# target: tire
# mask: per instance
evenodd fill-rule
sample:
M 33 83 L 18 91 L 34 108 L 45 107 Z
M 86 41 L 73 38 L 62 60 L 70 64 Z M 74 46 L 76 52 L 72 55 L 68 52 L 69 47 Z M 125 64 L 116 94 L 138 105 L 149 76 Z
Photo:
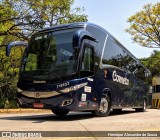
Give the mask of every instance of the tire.
M 52 109 L 50 110 L 56 115 L 60 117 L 62 117 L 67 116 L 65 115 L 69 113 L 69 111 L 65 111 Z
M 101 98 L 100 106 L 99 109 L 92 112 L 93 115 L 99 117 L 104 117 L 108 116 L 111 110 L 111 101 L 109 96 L 107 95 L 103 95 Z
M 135 109 L 137 113 L 138 112 L 145 112 L 146 110 L 146 100 L 144 99 L 143 103 L 143 107 L 141 108 L 137 108 Z

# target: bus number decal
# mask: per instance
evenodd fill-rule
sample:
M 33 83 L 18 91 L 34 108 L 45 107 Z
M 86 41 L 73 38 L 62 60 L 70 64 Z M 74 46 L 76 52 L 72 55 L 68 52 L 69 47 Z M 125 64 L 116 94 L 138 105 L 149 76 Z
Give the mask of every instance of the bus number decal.
M 57 85 L 57 89 L 58 88 L 69 86 L 69 82 L 67 82 Z

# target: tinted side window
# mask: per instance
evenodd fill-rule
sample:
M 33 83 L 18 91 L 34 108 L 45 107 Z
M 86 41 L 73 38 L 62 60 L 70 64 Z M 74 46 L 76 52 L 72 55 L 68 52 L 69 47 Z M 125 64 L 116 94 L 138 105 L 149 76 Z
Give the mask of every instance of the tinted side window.
M 94 71 L 94 51 L 93 46 L 89 45 L 91 44 L 85 43 L 84 44 L 83 56 L 82 58 L 80 70 L 80 77 L 87 77 L 93 75 Z
M 145 81 L 149 75 L 149 71 L 148 73 L 147 71 L 144 67 L 139 64 L 137 64 L 137 68 L 134 74 L 137 78 L 142 80 Z
M 86 47 L 84 51 L 84 56 L 83 57 L 81 71 L 93 71 L 93 52 L 91 48 L 87 47 Z
M 122 64 L 124 70 L 130 73 L 133 73 L 137 68 L 137 61 L 134 59 L 128 54 L 126 54 L 125 58 Z
M 108 36 L 107 42 L 105 47 L 103 56 L 102 61 L 103 64 L 107 64 L 116 66 L 122 68 L 123 66 L 123 61 L 125 61 L 126 54 L 124 50 L 113 40 L 109 37 Z
M 92 34 L 96 39 L 98 41 L 97 45 L 94 46 L 95 54 L 95 62 L 98 62 L 99 64 L 100 60 L 102 53 L 103 48 L 106 37 L 106 33 L 100 29 L 96 27 L 90 26 L 88 25 L 86 30 Z

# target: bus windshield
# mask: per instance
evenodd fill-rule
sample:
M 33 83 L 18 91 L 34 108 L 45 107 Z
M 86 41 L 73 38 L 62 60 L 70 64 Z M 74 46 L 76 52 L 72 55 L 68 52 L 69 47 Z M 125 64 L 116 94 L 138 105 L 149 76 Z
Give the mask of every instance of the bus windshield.
M 33 35 L 29 43 L 28 49 L 26 49 L 25 56 L 23 60 L 21 72 L 22 76 L 26 77 L 28 79 L 49 80 L 59 78 L 57 79 L 61 79 L 61 77 L 73 74 L 76 70 L 77 59 L 74 55 L 74 50 L 72 46 L 72 40 L 75 30 L 72 29 L 68 30 L 64 30 L 44 33 Z

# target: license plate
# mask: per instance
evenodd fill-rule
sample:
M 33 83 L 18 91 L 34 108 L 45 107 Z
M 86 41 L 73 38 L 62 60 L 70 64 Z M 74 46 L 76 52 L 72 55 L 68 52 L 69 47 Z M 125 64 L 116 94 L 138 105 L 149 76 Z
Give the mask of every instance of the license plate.
M 44 104 L 42 103 L 33 103 L 33 107 L 36 108 L 44 108 Z

